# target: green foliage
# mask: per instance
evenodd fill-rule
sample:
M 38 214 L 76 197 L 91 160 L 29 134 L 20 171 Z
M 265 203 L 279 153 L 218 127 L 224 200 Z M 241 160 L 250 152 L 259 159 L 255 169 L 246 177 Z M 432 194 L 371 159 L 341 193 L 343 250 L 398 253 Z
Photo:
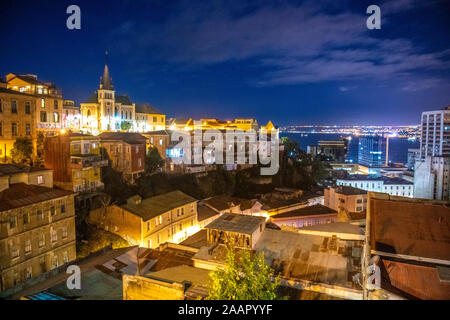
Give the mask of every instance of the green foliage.
M 145 169 L 147 174 L 153 173 L 164 165 L 164 161 L 160 155 L 157 148 L 156 147 L 152 147 L 149 151 L 147 157 L 146 155 L 145 164 Z
M 217 269 L 210 274 L 209 294 L 207 299 L 212 300 L 272 300 L 277 299 L 277 290 L 279 283 L 279 279 L 277 276 L 272 282 L 273 270 L 264 264 L 264 258 L 263 254 L 253 254 L 246 250 L 241 250 L 238 258 L 233 247 L 229 247 L 227 254 L 227 262 L 224 268 Z
M 31 157 L 33 153 L 33 145 L 32 140 L 24 137 L 20 137 L 15 140 L 12 150 L 11 148 L 11 153 L 12 161 L 15 163 L 21 164 L 25 163 L 27 164 L 31 163 Z
M 135 187 L 128 184 L 123 178 L 122 173 L 115 170 L 110 167 L 102 167 L 102 180 L 104 184 L 104 192 L 110 195 L 113 201 L 123 202 L 130 197 L 138 192 Z
M 121 248 L 130 246 L 128 242 L 119 236 L 104 230 L 100 229 L 95 226 L 88 224 L 84 225 L 84 241 L 79 242 L 77 246 L 77 258 L 82 258 L 87 256 L 110 245 L 111 245 L 113 249 Z
M 122 121 L 121 124 L 121 130 L 125 131 L 129 131 L 131 129 L 132 125 L 133 124 L 129 121 Z

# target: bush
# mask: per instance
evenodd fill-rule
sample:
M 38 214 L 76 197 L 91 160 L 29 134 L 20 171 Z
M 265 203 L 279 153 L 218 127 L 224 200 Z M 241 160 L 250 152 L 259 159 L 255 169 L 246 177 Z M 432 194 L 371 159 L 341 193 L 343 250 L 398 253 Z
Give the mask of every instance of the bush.
M 95 226 L 90 224 L 86 224 L 84 230 L 84 240 L 77 244 L 77 258 L 82 258 L 87 256 L 110 245 L 111 245 L 113 249 L 121 248 L 125 247 L 129 247 L 130 245 L 126 240 L 117 235 L 107 231 L 100 229 Z

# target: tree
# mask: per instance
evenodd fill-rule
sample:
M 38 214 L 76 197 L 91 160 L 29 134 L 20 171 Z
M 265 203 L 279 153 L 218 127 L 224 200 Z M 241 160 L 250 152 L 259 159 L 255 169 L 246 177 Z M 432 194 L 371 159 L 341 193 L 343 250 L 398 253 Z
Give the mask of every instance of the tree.
M 146 155 L 145 164 L 145 169 L 148 174 L 153 172 L 163 166 L 164 162 L 159 153 L 157 148 L 156 147 L 152 147 L 149 151 L 147 157 Z
M 227 249 L 227 259 L 225 267 L 217 269 L 210 274 L 209 293 L 207 299 L 212 300 L 273 300 L 277 298 L 276 290 L 279 284 L 279 277 L 273 278 L 273 271 L 269 266 L 265 265 L 263 254 L 256 254 L 251 253 L 247 250 L 240 250 L 238 258 L 234 249 L 230 244 Z
M 128 131 L 131 129 L 132 125 L 133 124 L 129 121 L 122 121 L 121 124 L 121 130 Z
M 18 164 L 26 163 L 30 163 L 31 161 L 31 157 L 33 153 L 33 145 L 32 140 L 24 137 L 20 137 L 15 140 L 12 150 L 11 148 L 11 153 L 12 161 L 15 163 L 20 163 Z

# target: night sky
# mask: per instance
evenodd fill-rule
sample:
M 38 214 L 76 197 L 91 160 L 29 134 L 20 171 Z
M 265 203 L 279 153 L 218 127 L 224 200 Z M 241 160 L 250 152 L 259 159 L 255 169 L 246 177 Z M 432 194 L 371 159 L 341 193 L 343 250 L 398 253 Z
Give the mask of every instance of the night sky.
M 138 0 L 42 1 L 0 0 L 0 75 L 5 76 L 8 72 L 37 74 L 41 80 L 53 82 L 63 90 L 64 98 L 82 102 L 97 89 L 105 61 L 105 51 L 110 52 L 109 67 L 117 93 L 129 95 L 134 102 L 148 102 L 166 112 L 168 116 L 231 118 L 238 117 L 256 117 L 261 124 L 270 120 L 279 125 L 304 124 L 395 125 L 418 124 L 422 111 L 440 108 L 450 104 L 450 1 L 413 1 L 409 0 L 365 1 L 245 1 L 241 0 L 207 1 Z M 75 3 L 81 7 L 81 30 L 67 30 L 66 25 L 66 7 Z M 381 6 L 381 30 L 367 30 L 366 25 L 366 8 L 372 4 Z

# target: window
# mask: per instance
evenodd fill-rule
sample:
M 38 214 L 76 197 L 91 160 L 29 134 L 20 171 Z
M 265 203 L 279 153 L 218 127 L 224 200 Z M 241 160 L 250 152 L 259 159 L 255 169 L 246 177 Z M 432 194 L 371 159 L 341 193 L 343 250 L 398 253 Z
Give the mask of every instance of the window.
M 194 203 L 192 203 L 191 206 L 191 212 L 194 212 Z
M 65 251 L 63 255 L 63 259 L 65 264 L 69 262 L 69 259 L 67 251 Z
M 142 159 L 140 158 L 138 158 L 138 167 L 141 167 L 142 165 Z
M 137 145 L 135 150 L 137 155 L 139 152 L 139 146 L 138 147 Z
M 182 223 L 180 223 L 179 226 L 179 231 L 182 231 Z
M 37 216 L 38 220 L 42 220 L 43 218 L 43 211 L 39 209 L 38 211 L 37 209 Z
M 40 233 L 39 236 L 39 246 L 40 248 L 44 246 L 45 244 L 45 237 L 44 233 Z
M 12 229 L 16 227 L 16 218 L 15 216 L 11 216 L 10 219 L 9 224 L 9 228 Z
M 63 227 L 62 230 L 62 238 L 65 239 L 69 236 L 68 235 L 67 227 Z
M 149 239 L 148 242 L 148 248 L 151 248 L 151 239 Z
M 27 114 L 31 114 L 31 103 L 28 101 L 26 101 L 25 106 L 25 113 Z
M 151 230 L 150 229 L 150 221 L 148 221 L 147 224 L 147 231 Z
M 161 139 L 160 137 L 159 144 L 162 145 L 163 139 L 162 141 L 162 137 Z
M 161 236 L 158 232 L 157 239 L 157 240 L 158 245 L 161 241 Z
M 361 208 L 360 206 L 356 208 L 356 211 L 362 211 L 362 206 Z
M 43 98 L 41 98 L 41 108 L 45 108 L 45 99 Z
M 12 130 L 12 136 L 17 136 L 18 134 L 17 127 L 17 123 L 12 123 L 12 128 L 11 126 Z
M 45 111 L 41 111 L 40 114 L 40 122 L 47 122 L 47 113 Z
M 26 280 L 28 280 L 32 278 L 32 267 L 30 266 L 26 268 Z
M 11 103 L 11 113 L 13 113 L 17 114 L 17 102 L 16 100 L 12 100 Z
M 184 215 L 184 208 L 181 208 L 181 215 Z
M 59 115 L 56 111 L 54 114 L 53 112 L 53 122 L 55 123 L 59 122 Z
M 31 253 L 31 242 L 30 240 L 26 240 L 25 245 L 25 254 L 27 254 Z
M 51 216 L 54 216 L 56 213 L 55 207 L 53 205 L 50 209 Z
M 13 259 L 19 257 L 19 249 L 17 245 L 16 244 L 12 244 L 11 247 L 11 258 Z
M 2 136 L 2 122 L 0 122 L 0 136 Z
M 180 209 L 178 207 L 177 212 L 177 216 L 181 215 L 180 214 Z
M 54 256 L 53 261 L 53 268 L 55 268 L 59 267 L 59 261 L 58 256 Z
M 26 126 L 26 135 L 29 136 L 31 135 L 31 127 L 29 123 L 27 123 Z
M 157 117 L 153 117 L 153 122 L 157 122 Z
M 29 223 L 29 220 L 28 213 L 24 213 L 23 216 L 23 224 L 25 225 Z
M 61 204 L 61 213 L 65 213 L 66 212 L 66 208 L 65 204 Z
M 160 215 L 159 218 L 159 224 L 160 224 L 164 223 L 162 221 L 162 215 Z
M 3 104 L 1 98 L 0 101 L 0 112 L 2 112 Z
M 37 178 L 37 183 L 39 184 L 43 184 L 44 183 L 44 179 L 42 175 L 39 175 Z
M 51 240 L 52 242 L 56 242 L 57 240 L 57 232 L 56 230 L 52 230 L 51 236 Z
M 357 202 L 358 204 L 362 203 L 362 199 L 358 199 Z
M 58 102 L 55 98 L 54 103 L 54 109 L 58 109 Z

